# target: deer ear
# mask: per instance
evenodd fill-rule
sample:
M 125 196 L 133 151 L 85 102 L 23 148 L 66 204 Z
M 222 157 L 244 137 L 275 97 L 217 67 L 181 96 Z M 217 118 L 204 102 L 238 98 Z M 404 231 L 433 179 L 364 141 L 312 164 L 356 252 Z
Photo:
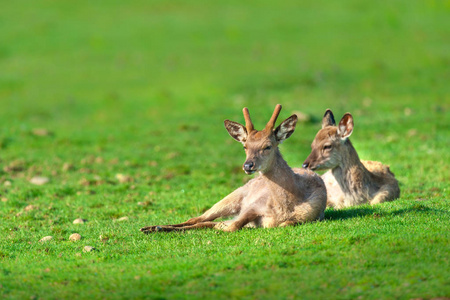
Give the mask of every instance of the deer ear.
M 291 136 L 295 129 L 298 119 L 297 115 L 294 114 L 285 120 L 275 129 L 274 133 L 276 138 L 279 143 L 283 142 L 286 139 Z
M 322 129 L 328 126 L 335 126 L 336 124 L 333 113 L 332 112 L 330 109 L 327 109 L 324 115 L 322 122 Z
M 352 134 L 354 126 L 353 119 L 352 115 L 350 113 L 346 113 L 342 118 L 339 123 L 337 132 L 341 139 L 346 139 Z
M 224 123 L 225 127 L 232 138 L 239 142 L 244 143 L 247 139 L 248 134 L 246 128 L 242 125 L 236 122 L 231 121 L 229 120 L 225 120 Z

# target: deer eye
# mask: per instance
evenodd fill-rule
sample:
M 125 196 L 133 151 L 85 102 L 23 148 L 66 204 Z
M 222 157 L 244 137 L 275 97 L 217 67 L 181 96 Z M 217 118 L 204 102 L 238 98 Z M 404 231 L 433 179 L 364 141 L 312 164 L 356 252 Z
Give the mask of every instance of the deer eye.
M 269 150 L 273 147 L 270 146 L 268 146 L 264 148 L 265 152 L 267 150 Z
M 332 148 L 332 145 L 325 145 L 323 148 L 323 150 L 328 150 Z
M 244 148 L 242 149 L 247 150 L 247 147 L 245 146 L 242 147 Z

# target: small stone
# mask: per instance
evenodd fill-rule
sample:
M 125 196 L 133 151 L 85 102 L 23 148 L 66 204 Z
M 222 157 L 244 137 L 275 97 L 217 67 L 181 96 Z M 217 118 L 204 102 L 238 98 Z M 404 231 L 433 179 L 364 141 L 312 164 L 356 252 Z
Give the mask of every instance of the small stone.
M 28 181 L 31 183 L 37 185 L 43 185 L 49 182 L 49 178 L 48 177 L 36 176 L 34 177 L 33 177 Z
M 38 241 L 40 242 L 45 242 L 49 241 L 53 239 L 53 236 L 45 236 L 47 237 L 43 237 L 43 238 Z
M 77 241 L 81 239 L 81 235 L 77 233 L 74 233 L 69 236 L 69 240 L 73 241 Z
M 418 132 L 417 129 L 410 129 L 407 133 L 408 137 L 412 137 L 417 135 Z
M 129 219 L 129 218 L 125 216 L 126 217 L 122 217 L 116 220 L 119 222 L 126 221 L 130 220 Z
M 12 161 L 6 166 L 2 169 L 6 172 L 11 173 L 19 172 L 24 170 L 26 166 L 26 163 L 22 160 L 13 160 L 15 161 Z
M 411 108 L 407 107 L 404 109 L 404 112 L 405 116 L 410 116 L 413 112 Z
M 212 244 L 212 243 L 209 239 L 207 242 L 208 245 Z
M 108 163 L 108 164 L 113 165 L 118 164 L 119 163 L 119 159 L 118 158 L 115 158 L 111 159 Z
M 372 104 L 372 99 L 368 97 L 365 97 L 363 100 L 363 105 L 366 107 L 370 107 Z
M 12 184 L 12 182 L 7 180 L 5 181 L 4 181 L 3 185 L 6 186 L 11 186 Z
M 90 252 L 94 250 L 95 250 L 95 248 L 91 246 L 86 246 L 83 248 L 83 252 Z
M 109 240 L 109 237 L 106 235 L 100 235 L 99 238 L 102 242 L 105 242 Z
M 62 167 L 62 171 L 66 172 L 74 169 L 74 168 L 73 164 L 69 163 L 65 162 L 67 163 L 64 163 Z
M 118 173 L 120 174 L 116 174 L 116 176 L 115 176 L 117 180 L 121 183 L 125 183 L 133 181 L 133 180 L 130 176 L 122 174 Z
M 295 111 L 294 114 L 296 114 L 298 118 L 298 121 L 301 123 L 307 123 L 311 121 L 311 116 L 308 114 L 304 113 L 300 111 Z
M 170 160 L 171 160 L 179 156 L 179 153 L 177 152 L 170 152 L 166 154 L 166 158 Z
M 25 211 L 30 211 L 36 209 L 36 206 L 30 205 L 29 205 L 25 207 L 24 210 Z
M 91 184 L 91 183 L 88 179 L 84 178 L 80 179 L 78 183 L 81 185 L 86 186 L 92 185 Z
M 73 223 L 74 224 L 85 224 L 83 223 L 87 222 L 87 220 L 80 218 L 78 218 L 74 220 Z
M 49 130 L 42 128 L 35 128 L 33 129 L 32 130 L 32 134 L 36 135 L 37 136 L 48 136 L 52 134 Z

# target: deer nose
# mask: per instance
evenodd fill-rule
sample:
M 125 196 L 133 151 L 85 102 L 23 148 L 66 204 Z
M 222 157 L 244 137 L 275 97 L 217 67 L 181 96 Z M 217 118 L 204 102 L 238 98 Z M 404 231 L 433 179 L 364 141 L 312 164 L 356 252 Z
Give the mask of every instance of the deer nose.
M 247 171 L 252 171 L 253 167 L 254 167 L 254 163 L 252 162 L 246 162 L 243 167 L 244 171 L 249 172 Z
M 305 162 L 306 163 L 303 163 L 302 167 L 306 169 L 307 167 L 308 169 L 309 163 Z

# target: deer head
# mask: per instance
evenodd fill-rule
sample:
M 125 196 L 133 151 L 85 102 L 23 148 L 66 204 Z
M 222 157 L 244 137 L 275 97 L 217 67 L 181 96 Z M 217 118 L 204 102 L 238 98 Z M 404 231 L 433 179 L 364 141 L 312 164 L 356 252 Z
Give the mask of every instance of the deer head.
M 322 121 L 322 129 L 317 134 L 311 146 L 312 150 L 310 154 L 303 164 L 303 168 L 308 168 L 312 170 L 319 170 L 332 169 L 341 164 L 343 150 L 349 145 L 348 138 L 352 133 L 354 125 L 352 116 L 350 113 L 346 113 L 342 118 L 337 127 L 336 125 L 332 111 L 327 108 Z
M 273 164 L 275 157 L 280 154 L 277 146 L 290 136 L 294 132 L 297 121 L 297 116 L 293 115 L 285 120 L 275 129 L 274 128 L 277 118 L 282 108 L 280 104 L 277 104 L 271 118 L 263 130 L 259 131 L 255 130 L 247 108 L 242 109 L 244 116 L 246 125 L 244 126 L 236 122 L 228 120 L 223 121 L 230 136 L 243 145 L 246 153 L 246 159 L 243 165 L 243 168 L 246 174 L 251 174 L 257 171 L 264 173 L 270 170 Z

